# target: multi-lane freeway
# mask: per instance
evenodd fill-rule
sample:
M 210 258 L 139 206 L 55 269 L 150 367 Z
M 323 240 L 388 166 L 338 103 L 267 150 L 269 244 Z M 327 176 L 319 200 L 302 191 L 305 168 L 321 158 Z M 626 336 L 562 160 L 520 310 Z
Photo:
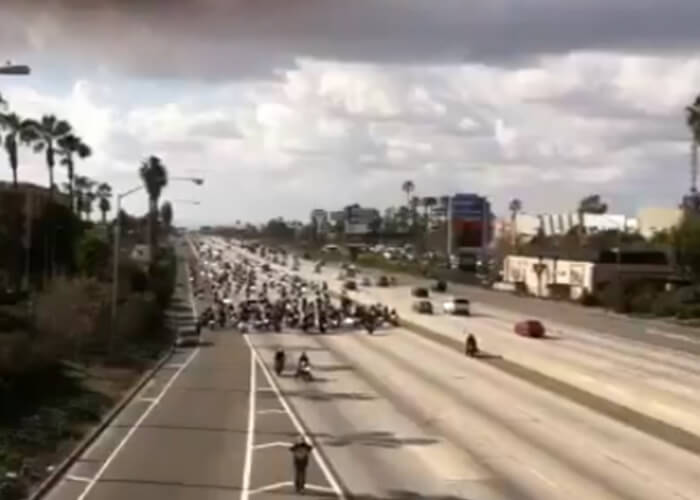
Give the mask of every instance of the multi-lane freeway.
M 522 339 L 512 334 L 512 324 L 524 311 L 475 302 L 473 318 L 457 318 L 439 314 L 429 318 L 411 313 L 408 285 L 387 289 L 371 288 L 355 293 L 358 301 L 379 301 L 397 308 L 404 319 L 430 330 L 430 335 L 404 327 L 382 330 L 372 336 L 359 332 L 312 335 L 291 332 L 243 335 L 227 330 L 205 333 L 200 347 L 179 350 L 76 463 L 46 498 L 65 500 L 148 499 L 280 499 L 296 497 L 291 486 L 291 457 L 287 448 L 297 435 L 305 434 L 317 445 L 305 497 L 318 498 L 475 500 L 480 499 L 700 499 L 700 457 L 692 442 L 700 435 L 697 357 L 674 348 L 650 348 L 648 343 L 623 338 L 612 332 L 552 318 L 546 322 L 555 335 L 553 340 Z M 317 379 L 309 384 L 270 374 L 269 365 L 275 348 L 282 346 L 295 357 L 303 349 L 309 354 Z M 466 359 L 454 346 L 463 342 L 465 331 L 476 333 L 482 348 L 524 370 L 508 370 L 491 359 Z M 568 387 L 631 411 L 616 415 L 563 393 Z M 523 374 L 536 369 L 547 380 L 558 380 L 562 386 L 535 382 Z M 338 290 L 337 271 L 330 268 L 322 278 Z M 231 260 L 242 250 L 215 242 Z M 653 419 L 657 427 L 637 425 L 634 418 Z M 299 273 L 318 280 L 306 263 Z M 445 296 L 434 296 L 436 304 Z

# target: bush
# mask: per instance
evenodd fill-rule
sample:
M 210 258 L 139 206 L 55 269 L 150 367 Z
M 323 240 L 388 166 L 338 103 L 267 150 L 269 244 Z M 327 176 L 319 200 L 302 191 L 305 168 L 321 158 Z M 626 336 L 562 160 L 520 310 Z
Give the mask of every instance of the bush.
M 77 261 L 80 272 L 89 277 L 104 277 L 108 274 L 110 257 L 110 247 L 108 242 L 94 232 L 87 232 L 80 241 L 77 250 Z
M 36 307 L 36 328 L 39 342 L 47 348 L 45 355 L 51 359 L 57 359 L 67 356 L 71 353 L 77 358 L 86 342 L 95 341 L 99 319 L 107 307 L 109 294 L 107 287 L 93 280 L 87 279 L 70 280 L 60 279 L 53 282 L 49 289 L 39 297 Z
M 150 290 L 155 294 L 158 305 L 163 309 L 167 308 L 175 290 L 176 274 L 176 259 L 173 249 L 167 249 L 169 250 L 152 265 L 151 274 L 149 285 Z

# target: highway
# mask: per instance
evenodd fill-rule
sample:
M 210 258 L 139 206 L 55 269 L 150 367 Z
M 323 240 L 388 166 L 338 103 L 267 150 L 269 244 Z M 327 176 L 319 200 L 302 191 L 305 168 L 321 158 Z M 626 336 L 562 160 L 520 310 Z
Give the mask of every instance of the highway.
M 573 497 L 620 498 L 673 497 L 694 499 L 700 485 L 695 471 L 700 464 L 696 455 L 602 415 L 594 408 L 583 408 L 549 391 L 541 390 L 479 362 L 469 362 L 456 352 L 404 329 L 396 329 L 389 336 L 338 335 L 310 337 L 353 366 L 362 367 L 363 376 L 398 406 L 414 416 L 414 421 L 429 422 L 463 451 L 470 450 L 469 462 L 487 465 L 491 461 L 478 454 L 485 449 L 498 465 L 532 464 L 530 474 L 549 486 L 544 491 L 528 477 L 507 468 L 498 470 L 493 479 L 522 477 L 518 484 L 500 488 L 502 493 L 512 487 L 540 498 L 562 497 L 551 484 L 558 484 Z M 556 340 L 539 341 L 517 337 L 512 332 L 513 322 L 523 316 L 513 312 L 476 307 L 475 317 L 461 318 L 444 315 L 429 317 L 411 313 L 409 286 L 386 289 L 371 287 L 352 295 L 366 302 L 380 301 L 398 309 L 402 317 L 438 330 L 442 334 L 462 343 L 466 331 L 476 331 L 484 349 L 509 357 L 520 354 L 516 361 L 524 361 L 574 385 L 689 431 L 698 432 L 697 411 L 699 406 L 693 386 L 698 375 L 694 357 L 673 350 L 651 349 L 646 343 L 632 343 L 615 336 L 581 330 L 564 324 L 554 324 Z M 337 269 L 328 269 L 322 276 L 338 291 L 342 283 L 336 279 Z M 492 440 L 468 437 L 462 427 L 477 429 Z M 311 279 L 319 279 L 308 263 L 303 263 L 299 273 Z M 643 477 L 652 478 L 662 489 L 655 491 L 643 486 Z M 521 434 L 511 442 L 502 443 L 509 432 Z M 589 477 L 570 477 L 571 469 Z M 461 380 L 476 382 L 476 388 L 464 384 Z M 538 467 L 533 462 L 538 455 L 543 463 Z M 433 297 L 437 304 L 447 296 Z M 513 429 L 514 422 L 523 427 Z M 675 475 L 684 469 L 683 477 Z
M 700 499 L 700 455 L 668 442 L 504 372 L 487 361 L 467 359 L 451 347 L 404 328 L 383 329 L 372 336 L 359 332 L 312 335 L 293 332 L 242 335 L 229 329 L 206 333 L 199 348 L 179 349 L 142 392 L 127 407 L 45 498 L 62 500 L 185 499 L 297 499 L 291 488 L 291 458 L 287 448 L 296 435 L 306 434 L 316 446 L 304 497 L 368 500 L 550 500 L 568 498 L 615 500 Z M 592 388 L 609 383 L 619 391 L 646 390 L 646 384 L 663 384 L 649 399 L 682 413 L 664 417 L 695 428 L 688 414 L 696 409 L 694 391 L 683 395 L 679 387 L 695 385 L 692 359 L 673 350 L 654 352 L 642 344 L 627 344 L 612 336 L 593 336 L 569 326 L 557 334 L 561 340 L 535 341 L 513 336 L 511 317 L 477 309 L 475 318 L 435 317 L 443 338 L 461 342 L 465 328 L 476 329 L 482 347 L 495 352 L 523 352 L 539 362 L 544 359 L 579 376 L 593 363 L 599 363 Z M 284 346 L 293 359 L 304 349 L 309 355 L 317 380 L 307 384 L 284 373 L 281 378 L 269 374 L 272 357 L 277 346 Z M 387 290 L 373 288 L 357 295 L 360 300 L 390 299 L 407 319 L 410 300 L 405 286 Z M 620 382 L 607 381 L 615 369 L 616 364 L 621 373 Z M 639 371 L 636 386 L 629 372 L 633 366 Z M 687 406 L 676 406 L 676 400 L 662 399 L 667 392 Z M 306 264 L 301 273 L 315 276 Z M 231 259 L 239 250 L 226 250 Z M 333 288 L 341 283 L 328 279 Z

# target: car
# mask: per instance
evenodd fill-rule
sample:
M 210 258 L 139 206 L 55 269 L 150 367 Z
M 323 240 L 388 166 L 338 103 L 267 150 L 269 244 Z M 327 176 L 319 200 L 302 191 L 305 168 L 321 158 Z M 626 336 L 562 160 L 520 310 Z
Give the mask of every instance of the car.
M 389 285 L 389 280 L 387 276 L 383 275 L 377 279 L 376 285 L 382 287 L 388 287 Z
M 175 338 L 175 346 L 182 347 L 190 345 L 198 345 L 200 338 L 200 333 L 196 326 L 192 325 L 178 328 Z
M 416 287 L 412 289 L 412 294 L 414 297 L 421 298 L 428 298 L 429 296 L 429 292 L 427 288 L 421 287 Z
M 418 300 L 413 303 L 412 308 L 414 311 L 420 314 L 433 314 L 433 307 L 432 303 L 428 300 Z
M 529 319 L 531 320 L 525 320 L 518 322 L 514 325 L 514 332 L 519 335 L 522 336 L 537 338 L 545 337 L 546 330 L 543 324 L 538 320 Z
M 439 280 L 434 283 L 433 287 L 432 287 L 434 291 L 438 292 L 443 293 L 447 291 L 447 283 L 443 280 Z
M 463 315 L 470 315 L 470 301 L 465 298 L 453 298 L 443 303 L 443 310 L 446 314 Z
M 371 286 L 371 281 L 369 277 L 365 276 L 366 277 L 363 277 L 361 281 L 361 285 L 366 287 Z
M 344 287 L 346 290 L 350 290 L 352 291 L 357 290 L 357 284 L 356 282 L 352 280 L 349 280 L 344 283 Z

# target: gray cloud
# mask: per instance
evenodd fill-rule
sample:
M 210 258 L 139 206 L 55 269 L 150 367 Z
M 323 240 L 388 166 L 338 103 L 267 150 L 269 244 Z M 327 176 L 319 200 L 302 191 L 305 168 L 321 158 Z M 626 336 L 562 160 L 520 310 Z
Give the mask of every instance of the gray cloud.
M 386 63 L 425 63 L 488 62 L 494 64 L 510 64 L 543 54 L 559 54 L 574 50 L 605 50 L 653 52 L 694 50 L 697 46 L 697 23 L 700 18 L 700 3 L 696 0 L 441 0 L 434 2 L 420 0 L 164 0 L 3 0 L 0 13 L 0 45 L 20 51 L 27 48 L 65 50 L 118 70 L 150 76 L 211 79 L 271 76 L 276 69 L 294 66 L 295 57 L 309 56 L 321 59 Z

